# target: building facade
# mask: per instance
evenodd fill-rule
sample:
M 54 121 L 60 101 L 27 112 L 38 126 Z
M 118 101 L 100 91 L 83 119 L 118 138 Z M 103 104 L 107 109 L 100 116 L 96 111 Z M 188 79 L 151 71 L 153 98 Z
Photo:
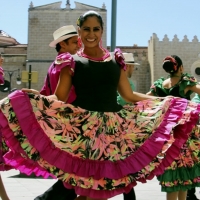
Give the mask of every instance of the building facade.
M 51 4 L 34 7 L 33 3 L 31 3 L 28 12 L 28 45 L 21 45 L 13 38 L 8 38 L 10 43 L 5 46 L 5 35 L 3 40 L 0 33 L 0 52 L 2 52 L 5 59 L 4 66 L 3 66 L 5 70 L 14 70 L 19 69 L 28 71 L 30 66 L 31 66 L 32 71 L 38 71 L 38 82 L 30 84 L 32 88 L 40 90 L 44 82 L 49 66 L 57 54 L 56 49 L 49 47 L 49 43 L 53 40 L 53 32 L 60 27 L 70 23 L 76 26 L 76 21 L 80 15 L 90 10 L 95 10 L 103 16 L 104 23 L 103 46 L 109 50 L 111 48 L 106 44 L 107 38 L 107 11 L 104 3 L 101 8 L 96 7 L 77 2 L 75 2 L 75 8 L 72 9 L 70 5 L 70 1 L 66 1 L 66 4 L 65 8 L 61 8 L 61 2 L 57 2 Z M 192 41 L 188 41 L 187 35 L 181 40 L 175 35 L 171 42 L 166 34 L 162 40 L 160 40 L 155 33 L 154 33 L 147 42 L 147 46 L 142 47 L 137 45 L 129 46 L 117 46 L 124 52 L 133 53 L 135 61 L 141 64 L 134 71 L 132 78 L 138 92 L 144 93 L 148 92 L 151 85 L 155 80 L 162 76 L 167 77 L 167 75 L 162 68 L 162 61 L 164 57 L 174 54 L 180 56 L 183 61 L 185 71 L 193 75 L 200 81 L 200 43 L 195 35 Z M 14 73 L 12 79 L 11 84 L 13 88 L 19 89 L 23 87 L 28 87 L 27 82 L 17 86 L 16 81 L 17 73 Z M 2 98 L 8 94 L 0 91 L 0 98 Z M 5 73 L 6 80 L 9 80 L 9 74 Z
M 18 43 L 16 39 L 12 37 L 8 34 L 1 30 L 0 31 L 0 51 L 1 55 L 4 59 L 4 62 L 3 67 L 5 71 L 4 74 L 5 80 L 6 80 L 4 85 L 0 85 L 0 98 L 2 98 L 8 95 L 9 89 L 18 88 L 16 89 L 21 89 L 21 88 L 26 86 L 27 85 L 23 83 L 19 85 L 16 83 L 18 78 L 21 77 L 21 70 L 25 70 L 26 66 L 27 50 L 27 45 L 23 45 Z
M 178 35 L 174 35 L 174 38 L 170 41 L 167 35 L 165 35 L 163 39 L 159 41 L 159 39 L 155 33 L 154 33 L 150 39 L 148 45 L 148 60 L 150 69 L 151 79 L 151 83 L 152 83 L 157 79 L 162 76 L 166 77 L 167 75 L 163 69 L 162 68 L 162 61 L 166 56 L 175 54 L 179 56 L 182 60 L 183 61 L 184 71 L 191 74 L 196 77 L 199 82 L 200 80 L 200 59 L 199 55 L 200 51 L 200 43 L 196 35 L 190 42 L 187 37 L 186 35 L 181 41 L 177 36 Z
M 69 0 L 68 2 L 67 0 L 65 9 L 60 7 L 62 2 L 58 2 L 46 5 L 35 7 L 31 4 L 29 9 L 28 24 L 28 35 L 27 64 L 27 70 L 30 64 L 33 70 L 39 72 L 38 83 L 36 84 L 32 84 L 32 87 L 39 90 L 42 86 L 48 69 L 51 63 L 57 54 L 56 49 L 49 47 L 49 43 L 53 40 L 53 32 L 57 29 L 67 24 L 74 25 L 76 28 L 76 22 L 79 16 L 87 11 L 92 10 L 96 11 L 100 13 L 105 23 L 104 25 L 105 29 L 105 33 L 108 31 L 106 30 L 107 24 L 106 25 L 107 17 L 107 11 L 103 4 L 102 8 L 91 6 L 77 2 L 75 2 L 75 7 L 73 10 L 70 6 Z M 103 45 L 106 46 L 107 35 L 105 34 L 103 36 Z

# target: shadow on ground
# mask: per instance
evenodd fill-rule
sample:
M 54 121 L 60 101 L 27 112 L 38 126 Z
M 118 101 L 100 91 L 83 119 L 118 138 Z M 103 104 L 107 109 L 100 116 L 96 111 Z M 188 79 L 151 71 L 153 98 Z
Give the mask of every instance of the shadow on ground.
M 43 178 L 45 177 L 40 176 L 36 176 L 33 172 L 31 175 L 28 175 L 21 173 L 20 174 L 8 177 L 6 178 L 32 178 L 41 179 L 45 179 Z M 51 177 L 47 177 L 49 178 L 45 178 L 46 179 L 54 179 Z

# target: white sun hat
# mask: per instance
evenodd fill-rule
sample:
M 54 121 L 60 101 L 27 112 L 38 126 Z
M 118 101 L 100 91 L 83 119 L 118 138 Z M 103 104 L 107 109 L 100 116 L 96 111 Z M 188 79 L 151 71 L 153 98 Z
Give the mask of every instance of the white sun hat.
M 140 64 L 135 62 L 134 59 L 133 54 L 131 53 L 123 53 L 124 59 L 125 59 L 125 63 L 128 64 L 140 65 Z
M 55 47 L 57 43 L 58 43 L 64 40 L 74 36 L 78 36 L 78 34 L 74 26 L 72 25 L 67 25 L 69 26 L 64 26 L 58 29 L 53 33 L 53 36 L 54 40 L 48 45 L 51 47 Z

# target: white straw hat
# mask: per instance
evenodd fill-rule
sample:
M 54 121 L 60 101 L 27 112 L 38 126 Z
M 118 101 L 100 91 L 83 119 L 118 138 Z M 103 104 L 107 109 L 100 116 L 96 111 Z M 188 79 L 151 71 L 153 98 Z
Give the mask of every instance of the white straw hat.
M 64 40 L 74 36 L 78 36 L 77 32 L 74 26 L 72 25 L 67 25 L 69 26 L 64 26 L 56 30 L 53 34 L 54 40 L 48 45 L 51 47 L 55 47 L 57 43 L 58 43 Z
M 132 53 L 123 53 L 124 59 L 125 59 L 125 63 L 128 64 L 141 65 L 139 63 L 135 63 L 134 58 Z

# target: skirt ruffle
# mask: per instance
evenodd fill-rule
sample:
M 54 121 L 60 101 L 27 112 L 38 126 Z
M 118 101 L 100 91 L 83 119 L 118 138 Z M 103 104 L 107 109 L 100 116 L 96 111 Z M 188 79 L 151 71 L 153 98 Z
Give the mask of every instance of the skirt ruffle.
M 198 125 L 196 126 L 195 126 L 190 134 L 189 138 L 185 144 L 184 144 L 180 150 L 180 153 L 178 157 L 174 159 L 174 160 L 169 167 L 167 167 L 165 171 L 162 175 L 158 176 L 158 179 L 162 188 L 162 191 L 169 192 L 173 192 L 181 190 L 188 190 L 192 188 L 199 187 L 200 185 L 200 142 L 199 138 L 200 126 Z
M 5 164 L 17 169 L 24 173 L 29 174 L 33 172 L 44 177 L 52 176 L 61 179 L 67 188 L 74 188 L 78 194 L 88 196 L 95 198 L 103 197 L 108 198 L 124 192 L 128 192 L 138 181 L 143 182 L 163 173 L 164 169 L 169 166 L 178 155 L 182 146 L 187 140 L 190 133 L 198 120 L 198 116 L 200 108 L 196 103 L 190 103 L 186 100 L 172 97 L 163 99 L 149 100 L 142 101 L 132 105 L 126 106 L 118 112 L 98 112 L 90 111 L 68 104 L 58 101 L 53 101 L 43 96 L 34 95 L 30 94 L 28 95 L 20 91 L 16 91 L 7 98 L 0 101 L 1 110 L 0 115 L 0 125 L 3 138 L 1 147 L 5 147 L 3 157 Z
M 161 189 L 164 192 L 169 192 L 184 191 L 189 190 L 196 187 L 200 187 L 200 180 L 199 171 L 200 165 L 199 163 L 189 168 L 185 167 L 180 167 L 175 170 L 169 170 L 171 169 L 166 170 L 164 174 L 162 176 L 158 176 L 158 180 L 160 181 Z

